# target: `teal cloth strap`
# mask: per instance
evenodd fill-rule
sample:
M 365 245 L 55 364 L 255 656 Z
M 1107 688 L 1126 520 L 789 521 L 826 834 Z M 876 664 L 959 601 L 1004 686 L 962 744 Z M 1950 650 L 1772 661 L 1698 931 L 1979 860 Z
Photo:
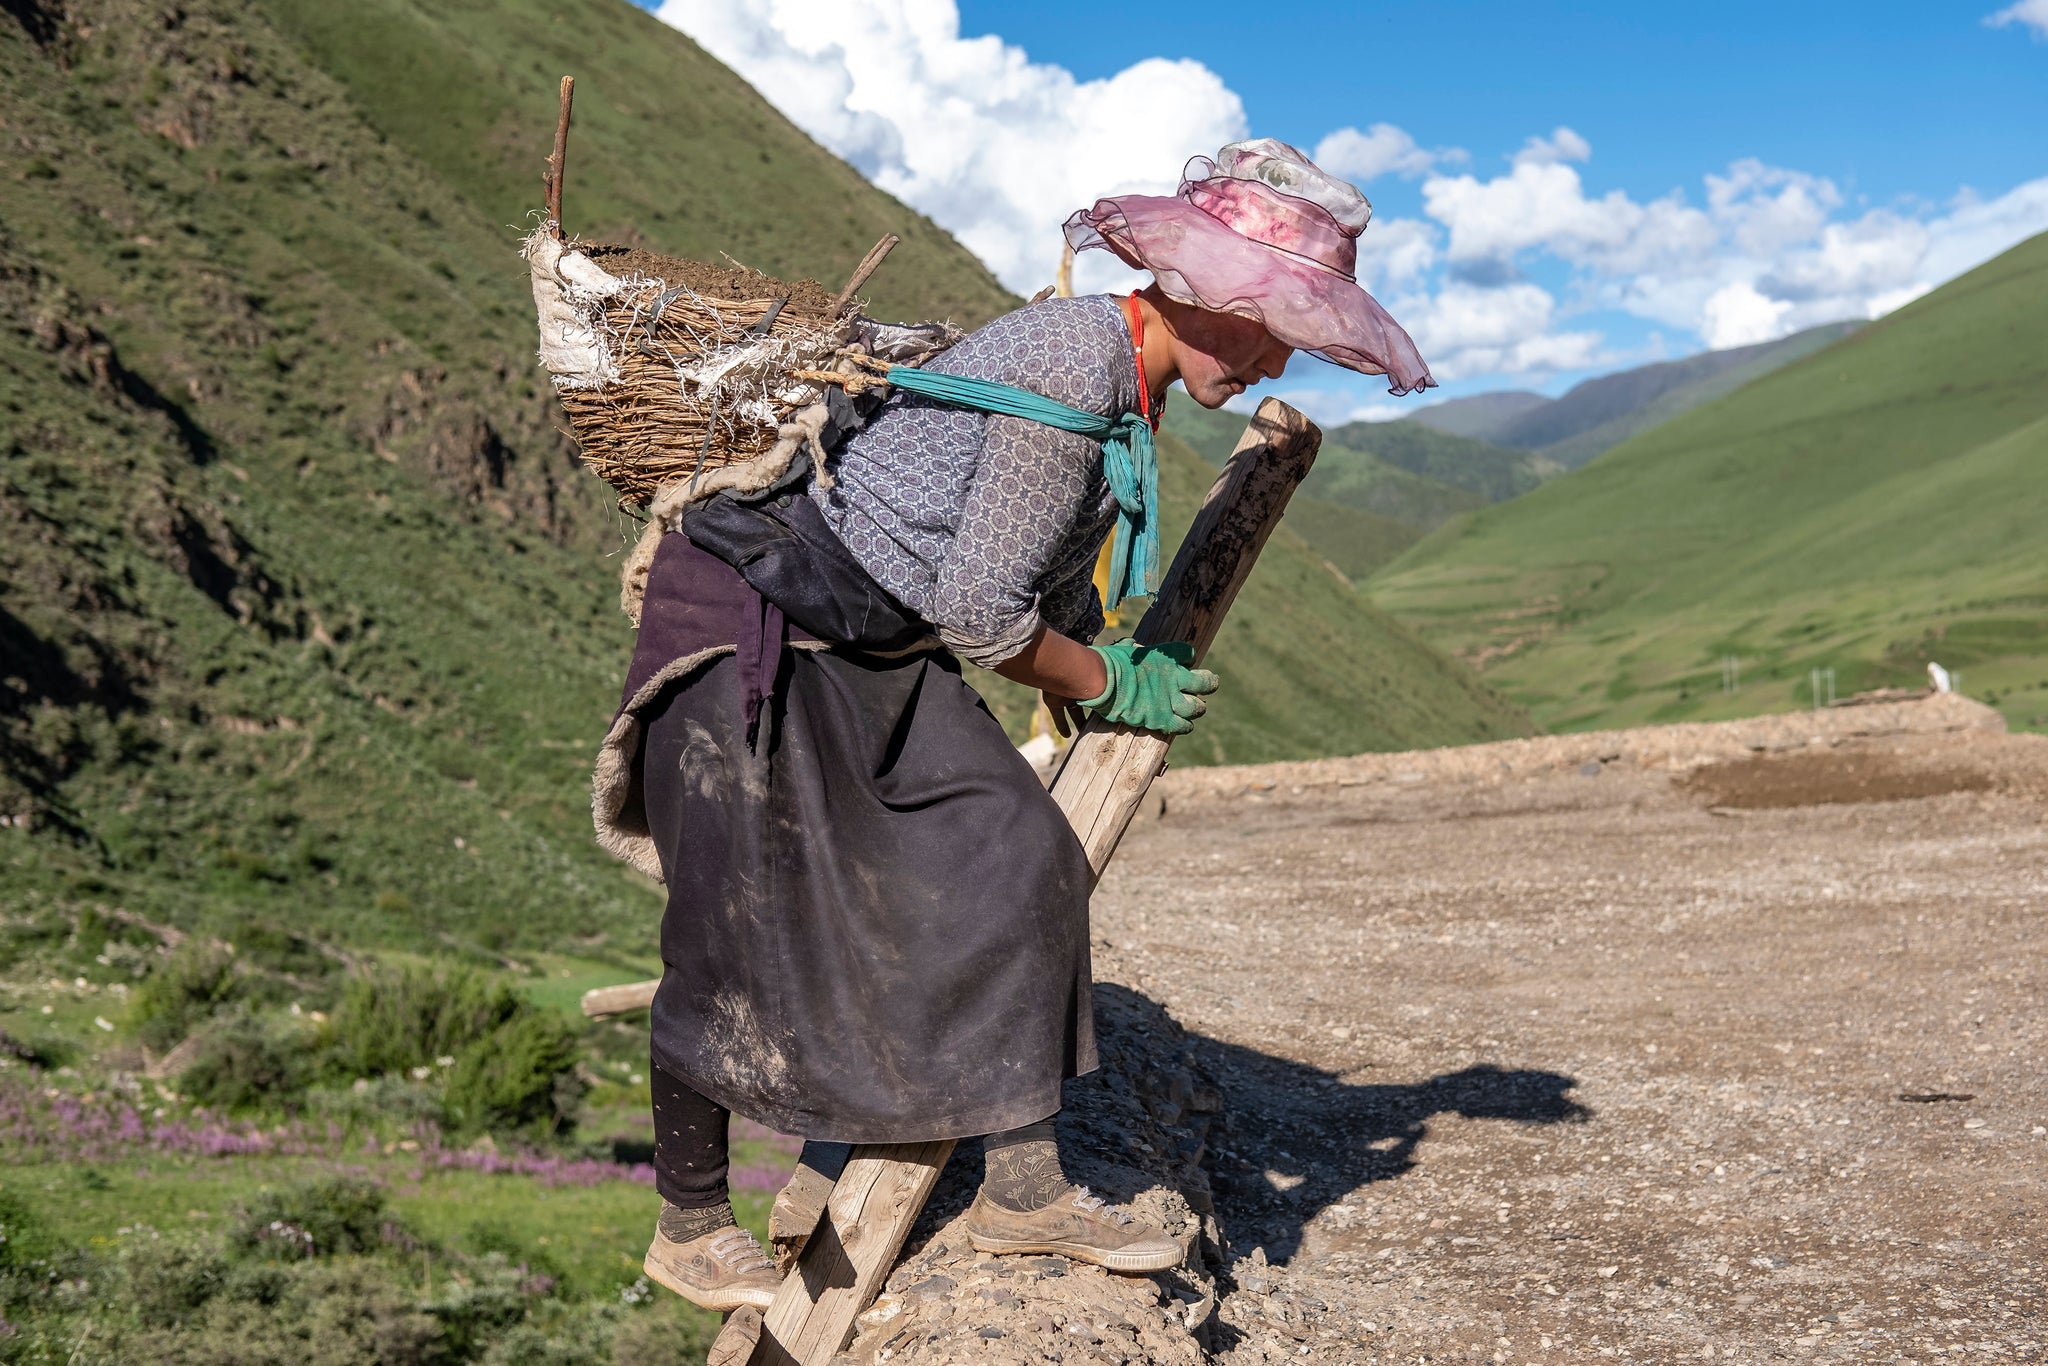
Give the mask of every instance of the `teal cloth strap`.
M 887 382 L 893 387 L 953 405 L 1024 418 L 1101 441 L 1105 476 L 1120 510 L 1111 551 L 1107 610 L 1114 610 L 1124 598 L 1151 594 L 1158 585 L 1159 561 L 1157 458 L 1151 425 L 1136 412 L 1108 418 L 1068 406 L 1018 386 L 896 365 L 887 372 Z

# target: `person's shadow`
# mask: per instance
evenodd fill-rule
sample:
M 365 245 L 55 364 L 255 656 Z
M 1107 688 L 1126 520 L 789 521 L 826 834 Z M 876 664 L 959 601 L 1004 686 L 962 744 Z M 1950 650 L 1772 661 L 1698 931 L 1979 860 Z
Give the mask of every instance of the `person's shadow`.
M 1269 1261 L 1285 1262 L 1301 1247 L 1305 1229 L 1323 1210 L 1363 1185 L 1399 1178 L 1417 1164 L 1416 1150 L 1439 1114 L 1533 1126 L 1586 1122 L 1594 1112 L 1569 1096 L 1576 1079 L 1554 1071 L 1480 1064 L 1412 1083 L 1350 1084 L 1322 1068 L 1183 1030 L 1158 1002 L 1118 984 L 1096 984 L 1095 1010 L 1102 1065 L 1098 1071 L 1067 1082 L 1060 1122 L 1061 1149 L 1070 1175 L 1121 1201 L 1147 1183 L 1135 1165 L 1177 1167 L 1184 1179 L 1153 1173 L 1186 1189 L 1194 1167 L 1205 1173 L 1223 1235 L 1237 1253 L 1263 1246 Z M 962 1142 L 910 1241 L 913 1249 L 966 1206 L 981 1178 L 981 1144 Z M 1135 1159 L 1127 1148 L 1134 1138 L 1158 1159 Z
M 1097 985 L 1098 1018 L 1140 1019 L 1182 1034 L 1186 1059 L 1221 1091 L 1221 1122 L 1204 1127 L 1195 1116 L 1189 1126 L 1208 1143 L 1202 1164 L 1208 1172 L 1222 1227 L 1235 1248 L 1263 1246 L 1270 1261 L 1286 1261 L 1300 1248 L 1305 1229 L 1323 1210 L 1362 1186 L 1399 1177 L 1416 1166 L 1416 1150 L 1439 1114 L 1533 1126 L 1587 1122 L 1594 1112 L 1567 1094 L 1577 1085 L 1574 1077 L 1550 1070 L 1479 1064 L 1411 1083 L 1348 1083 L 1322 1068 L 1178 1029 L 1159 1004 L 1123 986 Z

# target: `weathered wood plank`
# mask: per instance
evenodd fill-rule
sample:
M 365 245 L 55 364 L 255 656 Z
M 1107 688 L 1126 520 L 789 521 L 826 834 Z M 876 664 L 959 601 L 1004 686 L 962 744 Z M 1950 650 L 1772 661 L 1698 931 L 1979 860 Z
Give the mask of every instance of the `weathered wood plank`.
M 585 993 L 581 999 L 582 1014 L 594 1019 L 650 1008 L 660 983 L 659 978 L 646 981 L 593 989 Z
M 770 1308 L 755 1360 L 760 1366 L 809 1366 L 829 1362 L 850 1338 L 856 1316 L 865 1309 L 890 1270 L 954 1147 L 952 1139 L 920 1144 L 855 1146 L 826 1204 L 826 1214 Z
M 1142 644 L 1189 641 L 1203 659 L 1296 487 L 1310 472 L 1322 434 L 1305 416 L 1275 398 L 1263 401 L 1206 499 L 1135 636 Z M 1082 840 L 1098 880 L 1153 779 L 1164 767 L 1171 737 L 1092 721 L 1070 747 L 1050 789 Z
M 762 1366 L 823 1366 L 846 1345 L 857 1315 L 871 1302 L 890 1271 L 953 1145 L 947 1142 L 917 1145 L 856 1145 L 828 1203 L 830 1217 L 809 1240 L 769 1313 L 755 1361 Z M 1203 657 L 1291 496 L 1313 463 L 1322 434 L 1306 417 L 1275 399 L 1263 402 L 1197 516 L 1136 636 L 1143 643 L 1189 640 Z M 1051 790 L 1083 843 L 1098 879 L 1167 755 L 1169 737 L 1091 721 L 1074 741 Z
M 851 1144 L 807 1140 L 803 1146 L 795 1172 L 775 1198 L 769 1216 L 769 1235 L 778 1269 L 786 1275 L 817 1228 L 835 1186 L 851 1155 Z

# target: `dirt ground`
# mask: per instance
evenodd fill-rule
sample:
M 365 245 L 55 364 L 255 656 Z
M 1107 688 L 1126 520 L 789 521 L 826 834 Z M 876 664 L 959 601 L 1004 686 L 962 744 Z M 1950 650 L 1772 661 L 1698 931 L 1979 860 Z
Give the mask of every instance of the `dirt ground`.
M 1423 755 L 1169 774 L 1119 852 L 1094 903 L 1098 978 L 1158 1006 L 1187 1031 L 1182 1056 L 1223 1095 L 1204 1158 L 1223 1241 L 1222 1304 L 1200 1333 L 1223 1360 L 1559 1362 L 1806 1359 L 1859 1362 L 2048 1359 L 2048 738 L 2001 736 L 1985 709 L 1946 699 L 1847 715 L 1542 740 Z

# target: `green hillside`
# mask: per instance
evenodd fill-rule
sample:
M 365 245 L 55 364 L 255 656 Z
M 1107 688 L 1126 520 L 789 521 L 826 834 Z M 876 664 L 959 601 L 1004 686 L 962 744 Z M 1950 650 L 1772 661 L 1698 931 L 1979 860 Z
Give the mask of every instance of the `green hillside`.
M 1284 522 L 1234 606 L 1209 658 L 1224 684 L 1202 725 L 1175 746 L 1176 762 L 1237 763 L 1473 742 L 1530 733 L 1528 717 L 1480 683 L 1470 670 L 1434 650 L 1372 605 Z M 1161 485 L 1169 559 L 1216 474 L 1170 435 L 1161 441 Z
M 1385 465 L 1471 493 L 1488 502 L 1503 501 L 1528 491 L 1556 472 L 1555 467 L 1530 453 L 1436 430 L 1408 421 L 1356 422 L 1332 430 L 1330 441 L 1342 450 L 1370 456 Z
M 190 4 L 162 22 L 119 0 L 0 23 L 6 127 L 25 153 L 0 220 L 4 416 L 0 610 L 7 688 L 0 692 L 0 841 L 10 893 L 55 907 L 95 898 L 180 925 L 289 919 L 295 934 L 468 952 L 482 962 L 575 948 L 591 965 L 644 963 L 655 897 L 591 844 L 585 797 L 591 750 L 613 707 L 631 636 L 615 605 L 616 559 L 636 530 L 572 459 L 552 397 L 534 369 L 531 306 L 513 239 L 550 126 L 554 70 L 585 72 L 571 164 L 571 216 L 638 213 L 660 188 L 724 182 L 735 207 L 758 191 L 778 222 L 743 239 L 753 264 L 838 277 L 881 228 L 909 226 L 916 236 L 877 289 L 902 311 L 976 318 L 1006 302 L 970 257 L 830 159 L 668 27 L 611 0 L 551 6 L 351 6 L 347 42 L 325 29 L 320 7 L 286 8 L 283 30 L 227 0 Z M 1282 538 L 1216 658 L 1235 686 L 1193 757 L 1261 758 L 1474 739 L 1524 724 L 1507 708 L 1360 605 L 1298 541 Z M 467 168 L 441 120 L 485 117 L 444 102 L 481 86 L 512 111 Z M 719 90 L 732 128 L 759 132 L 761 157 L 629 127 L 687 128 Z M 651 245 L 691 251 L 726 230 L 678 202 Z M 531 29 L 539 57 L 461 79 L 428 79 L 516 49 Z M 1199 466 L 1188 456 L 1168 473 L 1178 516 L 1190 516 Z M 1365 716 L 1353 686 L 1369 665 L 1385 687 Z M 799 212 L 840 234 L 828 249 L 784 217 Z
M 1581 382 L 1556 399 L 1527 391 L 1496 391 L 1437 402 L 1390 426 L 1396 430 L 1417 428 L 1466 437 L 1540 457 L 1534 471 L 1541 477 L 1580 466 L 1624 440 L 1791 363 L 1848 334 L 1861 324 L 1842 322 L 1815 327 L 1772 342 L 1708 352 L 1611 373 Z
M 1290 502 L 1285 524 L 1348 578 L 1360 581 L 1417 542 L 1427 526 L 1434 526 L 1450 513 L 1430 517 L 1438 503 L 1449 502 L 1455 512 L 1478 503 L 1462 491 L 1417 480 L 1403 472 L 1388 471 L 1382 480 L 1381 499 L 1396 489 L 1418 489 L 1410 501 L 1425 509 L 1419 522 L 1410 522 L 1299 492 Z M 1213 468 L 1221 468 L 1245 428 L 1243 415 L 1202 409 L 1176 388 L 1170 392 L 1163 428 Z M 1346 460 L 1325 435 L 1325 450 L 1333 460 Z
M 1928 658 L 1963 672 L 1965 691 L 1997 704 L 2016 727 L 2048 728 L 2048 478 L 2048 236 L 2036 237 L 1894 314 L 1802 360 L 1625 442 L 1584 468 L 1427 539 L 1371 581 L 1373 598 L 1436 642 L 1458 652 L 1553 728 L 1578 728 L 1757 712 L 1810 704 L 1809 669 L 1835 668 L 1837 692 L 1923 682 Z M 1742 661 L 1742 691 L 1720 692 L 1722 657 Z

